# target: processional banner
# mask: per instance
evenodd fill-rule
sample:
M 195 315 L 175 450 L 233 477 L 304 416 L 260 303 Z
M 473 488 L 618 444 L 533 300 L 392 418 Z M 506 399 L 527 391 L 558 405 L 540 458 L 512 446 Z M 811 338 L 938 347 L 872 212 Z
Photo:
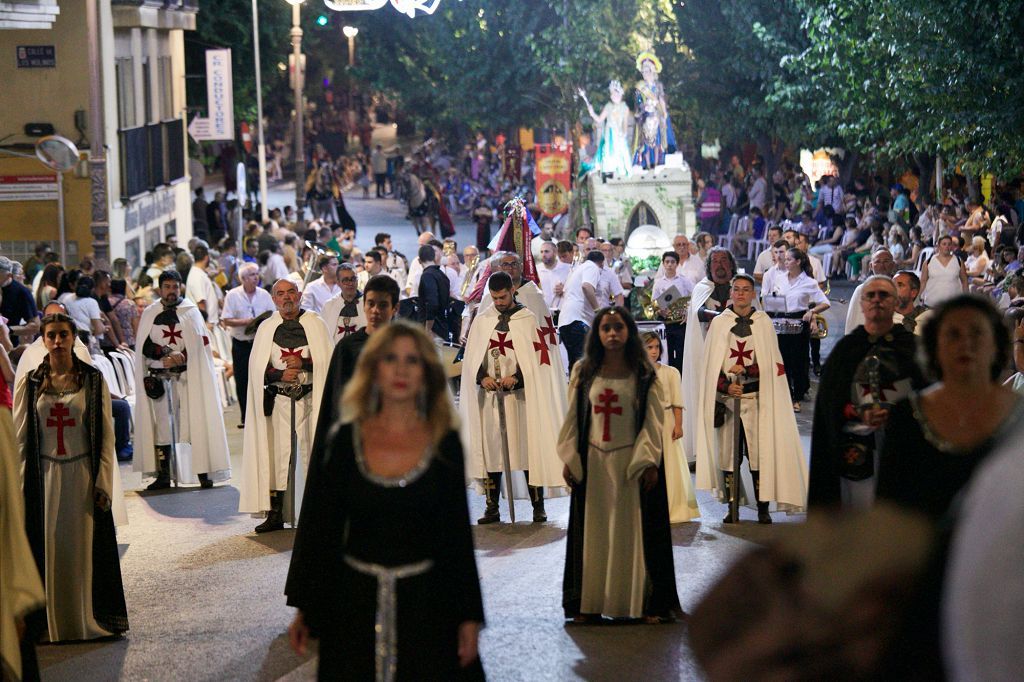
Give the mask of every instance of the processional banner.
M 571 149 L 567 146 L 559 146 L 548 144 L 538 144 L 534 146 L 536 163 L 535 181 L 536 185 L 537 204 L 545 216 L 552 217 L 563 214 L 568 210 L 571 181 Z

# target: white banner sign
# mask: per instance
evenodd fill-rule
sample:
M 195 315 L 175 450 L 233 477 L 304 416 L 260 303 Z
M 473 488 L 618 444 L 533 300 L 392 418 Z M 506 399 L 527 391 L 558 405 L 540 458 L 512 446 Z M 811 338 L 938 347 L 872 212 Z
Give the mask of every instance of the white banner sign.
M 233 95 L 231 60 L 231 49 L 226 49 L 206 50 L 209 139 L 214 140 L 234 140 Z
M 0 202 L 11 201 L 52 201 L 57 199 L 57 192 L 56 175 L 40 175 L 22 176 L 0 175 Z

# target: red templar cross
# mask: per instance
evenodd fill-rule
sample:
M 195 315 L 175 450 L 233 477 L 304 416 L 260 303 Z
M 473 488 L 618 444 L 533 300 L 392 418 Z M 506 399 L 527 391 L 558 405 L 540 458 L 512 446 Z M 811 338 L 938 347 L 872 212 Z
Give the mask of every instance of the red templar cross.
M 177 325 L 173 324 L 169 324 L 166 330 L 162 330 L 162 335 L 164 339 L 168 341 L 168 345 L 172 345 L 177 341 L 182 341 L 182 332 L 177 329 Z
M 736 358 L 739 365 L 746 366 L 745 360 L 752 360 L 753 349 L 746 349 L 746 342 L 738 341 L 736 349 L 730 349 L 730 359 Z
M 299 347 L 301 348 L 287 349 L 281 348 L 281 361 L 285 362 L 287 358 L 293 357 L 302 360 L 303 358 L 303 348 Z
M 538 329 L 538 333 L 539 341 L 533 343 L 534 349 L 540 354 L 539 363 L 542 365 L 551 365 L 548 349 L 548 345 L 545 341 L 545 334 L 543 330 Z
M 49 412 L 51 418 L 47 418 L 46 426 L 56 428 L 57 432 L 57 456 L 66 456 L 67 453 L 64 442 L 64 434 L 63 432 L 65 427 L 73 427 L 77 424 L 75 419 L 64 419 L 70 416 L 70 410 L 61 402 L 56 402 Z
M 619 402 L 619 397 L 611 388 L 607 388 L 598 397 L 598 401 L 601 405 L 595 405 L 593 409 L 595 414 L 604 415 L 602 441 L 607 442 L 611 440 L 611 434 L 610 430 L 611 420 L 611 415 L 621 415 L 623 411 L 622 407 L 612 407 L 613 404 Z
M 556 329 L 551 316 L 545 316 L 545 326 L 539 327 L 538 330 L 541 342 L 553 347 L 558 345 L 558 340 L 556 334 Z
M 343 325 L 338 325 L 337 331 L 337 335 L 344 337 L 355 332 L 358 328 L 354 325 Z
M 890 382 L 883 385 L 878 385 L 878 397 L 879 401 L 886 401 L 886 391 L 890 391 L 895 392 L 896 390 L 894 383 Z M 872 389 L 870 384 L 861 383 L 862 398 L 867 397 L 872 395 Z
M 507 340 L 508 332 L 497 332 L 498 340 L 492 339 L 489 340 L 488 350 L 497 348 L 502 356 L 506 355 L 506 350 L 515 350 L 511 340 Z

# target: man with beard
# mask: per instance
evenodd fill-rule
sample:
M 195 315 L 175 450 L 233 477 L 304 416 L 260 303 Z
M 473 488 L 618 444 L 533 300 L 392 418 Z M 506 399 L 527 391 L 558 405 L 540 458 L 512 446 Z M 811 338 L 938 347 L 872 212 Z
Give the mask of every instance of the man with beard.
M 902 325 L 909 331 L 917 335 L 921 334 L 924 322 L 930 315 L 930 309 L 918 300 L 921 289 L 920 279 L 916 273 L 908 270 L 904 270 L 897 273 L 893 280 L 897 288 L 896 313 L 902 316 Z
M 300 296 L 297 285 L 290 278 L 275 282 L 272 293 L 277 311 L 260 324 L 254 339 L 250 365 L 248 396 L 249 405 L 261 407 L 252 411 L 245 425 L 239 511 L 252 514 L 266 513 L 266 520 L 255 529 L 258 534 L 282 529 L 285 522 L 296 523 L 308 462 L 308 455 L 325 383 L 331 346 L 329 333 L 321 317 L 299 307 Z M 290 495 L 293 504 L 286 505 L 285 495 Z M 292 452 L 293 438 L 297 444 L 296 452 Z
M 135 471 L 145 474 L 156 473 L 157 478 L 146 490 L 167 489 L 171 484 L 171 456 L 176 460 L 175 480 L 185 483 L 199 482 L 203 488 L 212 487 L 214 480 L 222 481 L 230 478 L 230 464 L 219 389 L 215 376 L 212 352 L 207 328 L 196 305 L 183 297 L 181 276 L 175 271 L 169 270 L 159 275 L 159 299 L 144 310 L 140 318 L 137 335 L 135 375 L 138 401 L 135 413 L 135 454 L 133 464 Z M 175 417 L 176 434 L 172 434 L 170 413 Z
M 850 299 L 845 326 L 845 334 L 850 334 L 859 326 L 863 324 L 865 320 L 862 306 L 860 304 L 860 299 L 866 282 L 859 285 L 854 291 Z M 871 267 L 873 275 L 883 276 L 891 279 L 896 271 L 896 264 L 890 251 L 883 247 L 874 251 L 871 257 Z M 902 322 L 902 315 L 896 311 L 894 315 L 894 322 L 898 324 Z
M 509 455 L 509 476 L 515 471 L 523 471 L 528 484 L 534 522 L 546 521 L 543 488 L 562 486 L 560 461 L 551 446 L 551 434 L 557 432 L 567 408 L 566 389 L 560 363 L 554 363 L 558 353 L 557 343 L 540 329 L 533 314 L 516 300 L 512 279 L 505 271 L 490 275 L 487 284 L 493 303 L 476 318 L 467 341 L 462 373 L 462 396 L 459 407 L 463 423 L 467 425 L 469 441 L 466 457 L 467 477 L 481 482 L 486 494 L 486 509 L 478 524 L 499 522 L 499 501 L 504 467 L 503 454 L 506 448 Z
M 897 287 L 888 276 L 872 275 L 861 286 L 860 305 L 864 322 L 838 341 L 824 365 L 817 393 L 812 434 L 808 509 L 823 510 L 839 507 L 861 511 L 874 503 L 878 454 L 891 407 L 912 389 L 923 387 L 924 381 L 915 360 L 916 345 L 914 335 L 894 321 Z
M 336 275 L 341 291 L 325 303 L 321 314 L 333 344 L 354 333 L 365 326 L 365 317 L 362 298 L 358 288 L 358 276 L 353 266 L 347 263 L 339 266 Z
M 546 304 L 551 312 L 553 319 L 557 325 L 565 283 L 569 276 L 572 269 L 569 264 L 559 260 L 555 245 L 548 241 L 540 245 L 540 265 L 537 269 L 541 290 Z
M 693 289 L 687 317 L 684 345 L 682 377 L 684 412 L 684 450 L 690 458 L 694 457 L 696 442 L 697 410 L 692 408 L 698 404 L 701 369 L 704 353 L 704 342 L 710 322 L 724 311 L 730 300 L 731 283 L 737 269 L 735 258 L 729 250 L 721 247 L 713 247 L 709 252 L 705 268 L 705 276 Z

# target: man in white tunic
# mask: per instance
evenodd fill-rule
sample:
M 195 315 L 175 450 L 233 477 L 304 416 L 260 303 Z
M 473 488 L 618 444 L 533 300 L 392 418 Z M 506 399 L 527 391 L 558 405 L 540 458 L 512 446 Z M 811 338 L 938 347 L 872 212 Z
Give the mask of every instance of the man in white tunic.
M 194 263 L 190 270 L 186 281 L 185 294 L 199 309 L 208 324 L 213 325 L 218 324 L 220 317 L 220 297 L 216 288 L 206 270 L 210 260 L 209 252 L 206 246 L 198 244 L 193 252 Z
M 182 286 L 181 279 L 176 271 L 170 270 L 159 276 L 159 299 L 144 310 L 139 323 L 135 351 L 140 360 L 135 364 L 136 398 L 133 469 L 141 473 L 158 475 L 147 490 L 167 489 L 171 484 L 170 459 L 173 453 L 176 464 L 175 478 L 180 483 L 200 483 L 204 489 L 230 478 L 230 464 L 219 389 L 216 379 L 208 331 L 196 306 L 190 300 L 181 298 Z M 175 417 L 176 441 L 172 453 L 171 409 Z
M 328 330 L 332 345 L 337 343 L 342 339 L 366 327 L 366 319 L 363 307 L 362 297 L 358 288 L 358 276 L 353 267 L 348 264 L 338 266 L 337 275 L 337 280 L 340 286 L 340 293 L 327 301 L 323 308 L 321 315 Z
M 804 510 L 806 503 L 808 474 L 789 394 L 784 368 L 771 320 L 764 312 L 754 310 L 755 282 L 753 276 L 742 274 L 734 277 L 731 294 L 732 304 L 711 323 L 706 340 L 699 394 L 696 447 L 697 451 L 697 488 L 715 491 L 721 500 L 728 501 L 735 482 L 733 467 L 734 449 L 737 445 L 734 435 L 735 399 L 740 398 L 740 439 L 744 444 L 752 476 L 759 523 L 772 523 L 768 503 L 776 501 L 780 510 L 792 512 Z M 723 519 L 725 523 L 737 522 L 730 514 Z
M 278 280 L 272 291 L 277 311 L 258 327 L 250 362 L 249 401 L 253 408 L 246 422 L 243 440 L 243 460 L 239 510 L 251 514 L 266 514 L 266 521 L 255 528 L 257 533 L 281 530 L 286 522 L 296 525 L 310 449 L 332 349 L 327 329 L 319 315 L 300 309 L 298 287 L 289 280 Z M 297 445 L 294 454 L 292 448 L 293 437 Z
M 558 428 L 566 407 L 565 385 L 553 332 L 546 334 L 539 329 L 531 312 L 516 301 L 511 278 L 506 272 L 492 274 L 487 283 L 494 304 L 476 318 L 467 343 L 462 375 L 463 398 L 460 402 L 460 410 L 469 432 L 470 447 L 467 453 L 467 476 L 483 482 L 487 500 L 485 514 L 477 523 L 488 524 L 500 521 L 498 505 L 502 481 L 504 438 L 507 438 L 510 471 L 523 471 L 528 483 L 534 522 L 546 521 L 543 487 L 563 486 L 560 463 L 550 445 L 550 434 Z M 506 432 L 501 431 L 498 400 L 505 408 Z

